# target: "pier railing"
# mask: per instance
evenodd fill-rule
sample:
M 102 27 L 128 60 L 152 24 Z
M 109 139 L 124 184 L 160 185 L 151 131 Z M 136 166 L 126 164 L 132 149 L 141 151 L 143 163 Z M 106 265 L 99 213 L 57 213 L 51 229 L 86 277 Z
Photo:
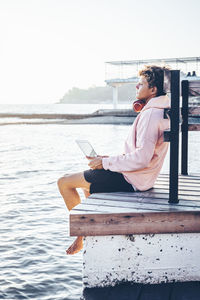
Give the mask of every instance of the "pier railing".
M 170 117 L 170 124 L 171 122 L 170 130 L 164 132 L 164 140 L 170 142 L 170 159 L 169 182 L 169 203 L 173 204 L 179 202 L 178 195 L 178 188 L 179 166 L 179 132 L 181 131 L 181 174 L 184 175 L 188 175 L 188 130 L 196 131 L 200 131 L 200 126 L 196 124 L 192 124 L 188 125 L 188 113 L 193 114 L 200 112 L 200 107 L 192 108 L 188 109 L 188 101 L 190 93 L 200 94 L 200 81 L 198 80 L 194 81 L 184 80 L 181 81 L 182 108 L 180 110 L 180 70 L 171 70 L 169 75 L 169 89 L 171 93 L 171 109 L 165 110 L 164 114 L 164 118 Z

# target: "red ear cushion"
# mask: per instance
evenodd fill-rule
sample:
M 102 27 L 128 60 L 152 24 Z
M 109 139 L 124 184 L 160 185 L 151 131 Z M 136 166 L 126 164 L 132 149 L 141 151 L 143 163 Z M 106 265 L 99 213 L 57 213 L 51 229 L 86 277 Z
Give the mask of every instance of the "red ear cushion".
M 140 112 L 143 108 L 145 105 L 144 101 L 142 100 L 137 100 L 133 102 L 133 108 L 135 112 Z

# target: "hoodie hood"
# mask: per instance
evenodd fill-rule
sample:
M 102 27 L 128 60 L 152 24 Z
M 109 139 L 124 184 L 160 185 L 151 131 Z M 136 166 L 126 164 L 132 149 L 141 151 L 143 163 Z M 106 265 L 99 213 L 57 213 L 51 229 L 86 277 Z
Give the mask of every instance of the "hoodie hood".
M 155 97 L 149 100 L 148 102 L 141 111 L 141 112 L 146 110 L 150 108 L 160 108 L 158 109 L 170 108 L 171 103 L 170 99 L 167 95 L 163 95 L 161 96 Z

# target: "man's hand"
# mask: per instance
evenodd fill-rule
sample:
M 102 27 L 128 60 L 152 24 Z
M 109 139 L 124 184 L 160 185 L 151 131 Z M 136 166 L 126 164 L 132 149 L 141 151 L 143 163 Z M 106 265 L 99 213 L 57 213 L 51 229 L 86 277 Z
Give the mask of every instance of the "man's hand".
M 89 159 L 90 161 L 88 164 L 88 166 L 92 169 L 103 169 L 102 160 L 103 157 L 109 157 L 107 156 L 99 156 L 98 154 L 98 156 L 94 158 L 90 157 L 87 157 L 88 161 Z

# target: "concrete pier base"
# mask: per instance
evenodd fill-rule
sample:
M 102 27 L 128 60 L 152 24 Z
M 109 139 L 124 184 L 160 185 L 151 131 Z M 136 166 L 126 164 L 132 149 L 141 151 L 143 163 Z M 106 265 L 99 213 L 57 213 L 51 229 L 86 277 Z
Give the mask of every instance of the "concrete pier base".
M 103 236 L 90 236 L 86 237 L 84 243 L 83 266 L 83 281 L 84 287 L 101 287 L 112 286 L 124 282 L 142 283 L 159 284 L 157 283 L 196 281 L 200 281 L 200 233 L 182 233 L 180 234 L 151 234 L 127 235 Z

